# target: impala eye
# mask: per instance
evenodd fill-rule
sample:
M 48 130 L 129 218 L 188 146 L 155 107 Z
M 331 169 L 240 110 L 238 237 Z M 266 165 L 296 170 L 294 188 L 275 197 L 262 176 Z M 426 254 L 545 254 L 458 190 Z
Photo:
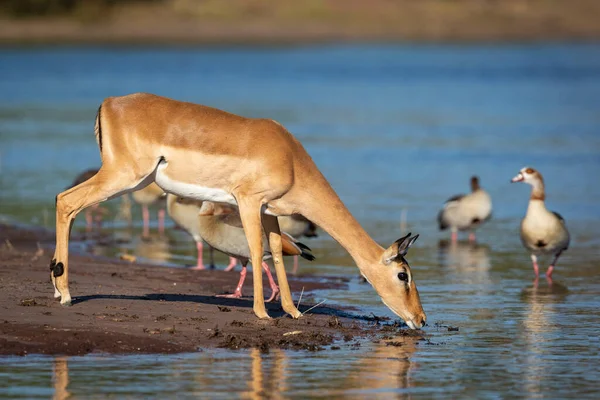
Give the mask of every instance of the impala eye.
M 399 272 L 397 276 L 400 281 L 408 282 L 408 274 L 405 272 Z

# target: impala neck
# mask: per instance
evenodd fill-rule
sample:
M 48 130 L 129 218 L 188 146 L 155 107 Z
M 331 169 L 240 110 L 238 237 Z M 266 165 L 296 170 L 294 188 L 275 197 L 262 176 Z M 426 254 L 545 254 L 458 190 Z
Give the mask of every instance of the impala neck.
M 323 229 L 347 250 L 363 273 L 368 272 L 375 264 L 379 262 L 384 249 L 373 240 L 352 215 L 325 179 L 325 183 L 320 188 L 320 193 L 305 192 L 304 200 L 300 207 L 300 213 Z

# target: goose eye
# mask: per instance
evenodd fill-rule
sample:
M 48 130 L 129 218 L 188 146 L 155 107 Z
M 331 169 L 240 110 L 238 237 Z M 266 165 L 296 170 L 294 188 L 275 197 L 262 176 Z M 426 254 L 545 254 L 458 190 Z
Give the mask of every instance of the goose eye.
M 398 279 L 401 281 L 408 282 L 408 274 L 404 272 L 400 272 L 399 274 L 398 272 Z
M 526 171 L 526 173 L 531 174 L 535 173 L 533 172 L 535 171 L 531 168 L 528 168 Z

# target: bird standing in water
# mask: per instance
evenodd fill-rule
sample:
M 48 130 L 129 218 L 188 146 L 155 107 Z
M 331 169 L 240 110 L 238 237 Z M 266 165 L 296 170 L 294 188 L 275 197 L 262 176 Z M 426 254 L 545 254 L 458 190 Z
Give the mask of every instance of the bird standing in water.
M 451 229 L 451 236 L 452 242 L 456 242 L 458 238 L 458 231 L 470 231 L 469 236 L 469 240 L 473 242 L 476 240 L 474 231 L 491 218 L 492 210 L 492 203 L 491 198 L 487 192 L 480 187 L 478 176 L 471 177 L 471 193 L 457 195 L 452 197 L 445 202 L 444 207 L 438 214 L 438 221 L 440 230 Z
M 561 215 L 555 212 L 547 210 L 545 203 L 545 189 L 543 177 L 537 170 L 529 167 L 524 167 L 510 182 L 524 182 L 532 186 L 531 194 L 526 214 L 521 223 L 520 234 L 523 245 L 531 252 L 531 257 L 536 280 L 539 275 L 539 269 L 537 260 L 537 256 L 541 254 L 550 254 L 554 255 L 554 259 L 546 271 L 546 277 L 550 280 L 557 261 L 563 251 L 567 250 L 570 242 L 570 236 L 565 221 Z

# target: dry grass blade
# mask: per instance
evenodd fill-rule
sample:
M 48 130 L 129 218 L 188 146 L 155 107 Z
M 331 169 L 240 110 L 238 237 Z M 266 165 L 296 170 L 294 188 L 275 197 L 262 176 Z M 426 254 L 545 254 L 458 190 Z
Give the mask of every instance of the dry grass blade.
M 296 308 L 299 309 L 300 305 L 304 290 L 304 287 L 302 287 L 302 290 L 297 304 Z
M 326 301 L 326 299 L 322 301 L 313 306 L 307 310 L 303 313 L 302 314 L 302 315 L 306 315 L 308 312 L 322 304 Z

